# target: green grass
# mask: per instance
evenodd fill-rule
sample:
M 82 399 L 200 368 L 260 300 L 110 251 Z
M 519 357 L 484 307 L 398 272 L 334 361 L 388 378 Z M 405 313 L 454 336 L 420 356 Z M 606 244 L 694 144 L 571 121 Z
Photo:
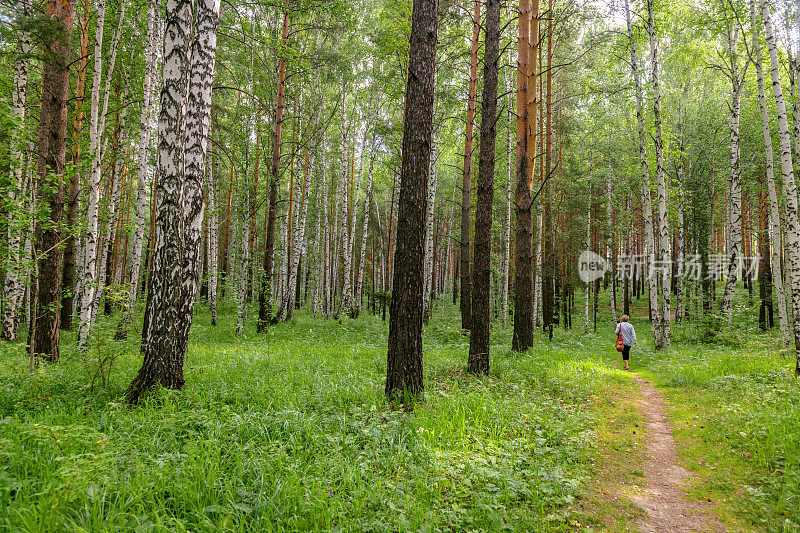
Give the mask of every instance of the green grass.
M 591 398 L 627 379 L 609 359 L 609 344 L 594 336 L 580 337 L 559 330 L 552 346 L 539 335 L 534 351 L 520 356 L 509 351 L 511 330 L 493 329 L 492 374 L 479 379 L 464 372 L 469 342 L 455 317 L 433 318 L 425 333 L 425 400 L 412 411 L 389 409 L 383 396 L 387 326 L 368 314 L 356 321 L 318 321 L 301 312 L 294 321 L 273 327 L 265 337 L 250 329 L 236 338 L 232 309 L 224 309 L 219 326 L 211 328 L 205 307 L 199 306 L 185 367 L 186 387 L 180 392 L 160 391 L 141 407 L 128 408 L 121 399 L 140 362 L 136 335 L 124 342 L 102 340 L 84 357 L 71 348 L 72 337 L 65 338 L 62 362 L 42 365 L 30 376 L 22 344 L 0 344 L 0 528 L 11 531 L 200 530 L 502 531 L 554 531 L 571 529 L 571 505 L 586 487 L 593 468 L 596 417 Z M 114 323 L 107 322 L 99 338 L 111 339 Z

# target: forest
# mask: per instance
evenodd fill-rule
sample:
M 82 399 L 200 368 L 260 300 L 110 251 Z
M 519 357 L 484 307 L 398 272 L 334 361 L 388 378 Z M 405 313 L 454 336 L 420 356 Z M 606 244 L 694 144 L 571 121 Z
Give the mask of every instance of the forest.
M 0 530 L 14 531 L 800 531 L 800 207 L 795 172 L 800 169 L 800 3 L 783 0 L 271 0 L 0 0 Z

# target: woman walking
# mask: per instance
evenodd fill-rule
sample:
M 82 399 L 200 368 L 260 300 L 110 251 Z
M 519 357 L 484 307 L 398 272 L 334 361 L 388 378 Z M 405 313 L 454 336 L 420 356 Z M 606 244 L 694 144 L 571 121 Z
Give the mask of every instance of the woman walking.
M 621 315 L 621 322 L 617 324 L 615 334 L 623 339 L 624 347 L 622 353 L 625 371 L 629 369 L 628 365 L 630 349 L 637 344 L 636 334 L 633 325 L 628 321 L 630 320 L 628 315 Z

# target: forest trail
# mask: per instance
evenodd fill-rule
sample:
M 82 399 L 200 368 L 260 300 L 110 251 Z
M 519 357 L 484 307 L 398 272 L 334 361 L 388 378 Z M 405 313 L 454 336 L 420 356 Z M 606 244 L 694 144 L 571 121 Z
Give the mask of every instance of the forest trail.
M 685 492 L 686 486 L 692 474 L 680 464 L 671 425 L 668 420 L 665 410 L 667 404 L 663 396 L 651 383 L 634 374 L 634 379 L 638 385 L 641 395 L 637 403 L 646 428 L 646 458 L 642 468 L 646 481 L 643 489 L 629 494 L 630 500 L 645 513 L 637 520 L 637 529 L 643 533 L 664 532 L 716 531 L 725 531 L 724 525 L 709 514 L 706 506 L 687 500 Z

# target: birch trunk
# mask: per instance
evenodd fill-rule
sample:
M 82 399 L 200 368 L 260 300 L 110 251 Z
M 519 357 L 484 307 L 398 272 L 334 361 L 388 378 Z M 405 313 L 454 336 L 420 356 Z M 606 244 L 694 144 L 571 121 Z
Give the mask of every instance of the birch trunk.
M 728 324 L 732 325 L 732 303 L 738 277 L 738 273 L 741 257 L 742 235 L 742 194 L 740 152 L 740 109 L 741 94 L 745 83 L 746 67 L 740 76 L 738 70 L 738 60 L 736 52 L 736 41 L 738 37 L 738 31 L 734 30 L 733 35 L 728 33 L 729 54 L 731 66 L 731 77 L 732 87 L 730 108 L 731 112 L 730 126 L 731 170 L 729 180 L 728 229 L 727 278 L 721 306 L 721 313 L 728 319 Z
M 147 184 L 151 168 L 148 162 L 150 153 L 152 132 L 151 121 L 155 99 L 157 49 L 159 41 L 158 32 L 158 10 L 160 5 L 157 0 L 149 0 L 148 5 L 148 23 L 143 96 L 143 100 L 139 120 L 139 140 L 137 148 L 137 188 L 132 253 L 128 274 L 129 291 L 124 312 L 117 331 L 117 339 L 126 338 L 137 300 L 141 268 L 147 205 Z
M 153 248 L 153 268 L 144 321 L 142 340 L 143 364 L 126 393 L 129 402 L 136 403 L 144 393 L 157 383 L 166 388 L 180 389 L 184 383 L 183 370 L 198 283 L 197 277 L 203 216 L 203 201 L 202 186 L 204 180 L 207 143 L 209 131 L 217 28 L 220 6 L 219 0 L 203 0 L 196 3 L 194 41 L 190 43 L 192 4 L 189 0 L 170 0 L 167 5 L 167 23 L 164 42 L 164 68 L 159 125 L 158 178 L 156 192 L 156 221 Z
M 103 281 L 100 277 L 98 266 L 102 269 L 102 254 L 100 250 L 99 229 L 99 214 L 101 187 L 101 164 L 105 153 L 101 144 L 107 115 L 111 81 L 115 67 L 116 57 L 125 15 L 125 2 L 121 2 L 120 16 L 117 29 L 112 41 L 102 107 L 100 111 L 100 85 L 102 74 L 102 53 L 103 31 L 105 16 L 105 0 L 98 0 L 98 10 L 92 92 L 90 134 L 90 150 L 92 158 L 88 204 L 88 220 L 83 249 L 83 268 L 80 291 L 78 343 L 79 347 L 85 347 L 94 321 L 95 311 L 100 290 L 99 286 Z
M 433 277 L 434 231 L 434 217 L 437 182 L 437 173 L 439 152 L 436 142 L 437 131 L 434 130 L 431 153 L 430 170 L 430 175 L 427 194 L 427 198 L 425 242 L 423 266 L 424 270 L 423 285 L 423 321 L 427 323 L 431 314 L 431 301 Z
M 642 184 L 643 223 L 644 227 L 646 255 L 649 265 L 653 265 L 655 257 L 655 240 L 649 174 L 646 150 L 645 131 L 643 112 L 643 97 L 632 25 L 628 0 L 624 1 L 631 56 L 631 67 L 634 80 L 637 110 L 638 144 Z M 658 306 L 658 284 L 656 276 L 648 274 L 649 292 L 649 310 L 653 326 L 655 346 L 662 346 L 662 333 L 660 313 Z
M 377 137 L 374 133 L 370 149 L 369 168 L 364 200 L 364 212 L 362 228 L 361 249 L 357 275 L 356 294 L 354 310 L 354 318 L 356 318 L 360 312 L 363 289 L 363 279 L 365 266 L 366 250 L 370 217 L 370 202 L 372 194 L 373 172 L 374 166 Z M 374 256 L 373 258 L 373 269 L 375 264 Z
M 283 301 L 283 307 L 286 320 L 291 320 L 295 304 L 295 287 L 299 273 L 301 255 L 306 241 L 306 227 L 311 181 L 311 170 L 315 164 L 315 150 L 312 151 L 305 165 L 303 183 L 297 219 L 296 232 L 289 262 L 288 286 Z M 313 124 L 311 129 L 312 135 L 316 132 L 318 124 L 319 108 L 314 113 Z
M 783 182 L 783 190 L 786 201 L 786 250 L 788 275 L 790 286 L 792 306 L 792 313 L 794 317 L 794 344 L 796 352 L 796 360 L 795 373 L 800 375 L 800 315 L 800 221 L 798 217 L 798 208 L 797 189 L 794 177 L 791 142 L 788 126 L 786 107 L 780 81 L 778 52 L 770 16 L 768 0 L 760 0 L 765 33 L 771 64 L 771 74 L 773 89 L 778 115 L 781 158 L 781 167 Z
M 770 228 L 769 235 L 772 242 L 770 267 L 774 289 L 777 301 L 779 325 L 785 347 L 789 347 L 792 338 L 789 331 L 789 320 L 787 316 L 787 306 L 781 258 L 781 252 L 783 248 L 783 242 L 781 230 L 780 207 L 774 175 L 773 143 L 766 102 L 761 48 L 759 43 L 755 0 L 751 0 L 751 19 L 753 30 L 753 47 L 755 59 L 756 76 L 758 85 L 758 97 L 764 146 L 765 162 L 765 169 L 769 199 L 769 214 Z
M 661 308 L 659 325 L 660 331 L 660 341 L 656 345 L 656 349 L 666 349 L 670 347 L 671 339 L 671 307 L 670 303 L 671 295 L 671 244 L 667 206 L 666 185 L 664 165 L 664 154 L 662 132 L 658 55 L 655 31 L 653 8 L 653 0 L 648 0 L 648 29 L 650 45 L 652 72 L 654 123 L 655 127 L 654 142 L 656 152 L 659 236 L 658 240 L 659 250 L 657 257 L 660 276 L 658 283 L 661 290 Z
M 509 282 L 510 274 L 509 270 L 510 262 L 511 227 L 512 185 L 513 154 L 512 150 L 513 144 L 512 125 L 512 113 L 511 111 L 513 103 L 511 94 L 512 80 L 509 68 L 506 78 L 506 85 L 508 93 L 507 102 L 507 119 L 508 123 L 507 132 L 507 148 L 506 152 L 507 162 L 507 178 L 506 187 L 504 192 L 505 212 L 505 218 L 502 236 L 502 270 L 501 321 L 503 330 L 507 327 L 508 311 Z
M 6 340 L 15 340 L 19 330 L 19 314 L 24 293 L 24 272 L 21 254 L 21 246 L 26 216 L 24 212 L 26 204 L 24 190 L 25 161 L 22 146 L 27 100 L 27 89 L 31 40 L 30 34 L 25 31 L 19 31 L 18 40 L 18 56 L 15 62 L 14 79 L 12 90 L 12 114 L 17 123 L 11 132 L 10 161 L 10 183 L 8 200 L 10 205 L 8 229 L 7 228 L 9 265 L 6 275 L 3 293 L 4 304 L 1 337 Z M 17 6 L 19 22 L 30 17 L 30 5 L 26 0 Z

